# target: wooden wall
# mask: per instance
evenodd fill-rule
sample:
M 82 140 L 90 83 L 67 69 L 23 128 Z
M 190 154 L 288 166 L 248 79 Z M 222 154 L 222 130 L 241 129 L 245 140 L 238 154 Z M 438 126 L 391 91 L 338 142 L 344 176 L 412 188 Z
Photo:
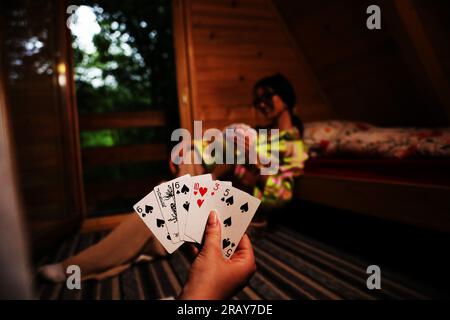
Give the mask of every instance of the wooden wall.
M 192 120 L 203 120 L 206 127 L 220 127 L 233 122 L 244 122 L 254 124 L 256 120 L 255 112 L 251 107 L 252 98 L 251 93 L 254 83 L 261 78 L 279 72 L 283 74 L 293 82 L 298 96 L 298 110 L 305 122 L 331 117 L 330 108 L 303 56 L 290 37 L 285 26 L 272 2 L 267 0 L 189 0 L 187 1 L 175 1 L 175 11 L 180 4 L 184 5 L 187 54 L 189 68 L 188 80 L 191 86 Z M 181 51 L 178 44 L 177 55 Z M 176 32 L 176 37 L 180 38 L 180 34 Z
M 448 11 L 448 1 L 413 1 L 419 5 L 412 9 L 427 17 L 427 21 L 421 21 L 411 26 L 406 25 L 402 19 L 401 6 L 413 4 L 410 0 L 388 1 L 344 0 L 340 1 L 328 0 L 303 1 L 273 0 L 319 82 L 329 101 L 336 118 L 367 121 L 386 126 L 401 126 L 405 125 L 428 126 L 449 125 L 449 98 L 445 91 L 446 86 L 441 79 L 432 79 L 440 68 L 439 63 L 427 66 L 434 59 L 427 48 L 421 53 L 426 41 L 421 41 L 418 29 L 424 27 L 427 38 L 431 33 L 437 36 L 435 42 L 448 42 Z M 378 4 L 382 11 L 382 30 L 371 31 L 366 28 L 366 8 L 372 4 Z M 448 54 L 442 49 L 439 53 L 448 70 Z M 411 17 L 407 17 L 407 23 L 415 22 Z M 436 30 L 429 30 L 433 25 Z M 440 18 L 433 24 L 436 17 Z
M 71 90 L 68 79 L 71 66 L 66 54 L 67 47 L 64 42 L 66 29 L 59 26 L 65 25 L 64 17 L 59 10 L 63 10 L 62 1 L 39 1 L 21 0 L 7 3 L 0 14 L 5 40 L 1 49 L 4 53 L 1 63 L 1 68 L 5 81 L 7 105 L 11 119 L 13 143 L 17 164 L 19 187 L 22 196 L 27 226 L 31 233 L 32 246 L 35 254 L 42 248 L 53 243 L 61 236 L 67 236 L 67 229 L 75 229 L 82 218 L 82 197 L 79 165 L 75 111 L 71 102 Z
M 435 77 L 434 81 L 430 81 L 435 89 L 435 94 L 439 95 L 438 99 L 440 99 L 443 111 L 447 114 L 447 126 L 450 122 L 450 34 L 450 1 L 444 0 L 426 1 L 428 0 L 414 0 L 413 4 L 416 9 L 418 18 L 422 25 L 426 38 L 429 42 L 429 49 L 432 56 L 429 58 L 438 72 L 431 75 Z
M 7 105 L 5 87 L 4 74 L 0 72 L 0 175 L 1 179 L 0 198 L 0 231 L 1 236 L 0 257 L 0 299 L 32 299 L 32 290 L 31 286 L 32 282 L 29 266 L 28 248 L 24 228 L 22 207 L 18 190 L 18 186 L 14 153 L 14 149 L 12 145 L 10 115 Z M 0 49 L 4 39 L 1 29 L 4 25 L 0 15 Z M 0 50 L 0 61 L 2 61 L 4 51 Z
M 175 4 L 183 3 L 185 20 L 184 24 L 187 68 L 191 107 L 190 122 L 195 119 L 205 120 L 207 126 L 221 126 L 227 123 L 239 121 L 254 123 L 257 116 L 250 107 L 252 85 L 261 77 L 278 72 L 285 74 L 294 84 L 298 97 L 298 111 L 304 121 L 335 119 L 367 121 L 382 126 L 447 126 L 450 122 L 450 84 L 449 39 L 450 2 L 443 0 L 434 1 L 418 0 L 373 1 L 365 0 L 319 0 L 315 1 L 267 0 L 220 0 L 216 1 L 198 0 L 174 0 Z M 373 31 L 366 28 L 367 7 L 372 4 L 380 5 L 382 12 L 382 29 Z M 187 90 L 181 90 L 180 98 Z
M 445 0 L 425 1 L 427 0 L 417 0 L 415 1 L 419 14 L 423 21 L 425 27 L 436 52 L 439 60 L 442 64 L 446 76 L 450 79 L 450 5 L 449 1 Z
M 66 86 L 60 82 L 61 77 L 65 79 L 68 66 L 63 57 L 61 38 L 64 31 L 55 23 L 59 19 L 57 2 L 31 1 L 20 1 L 5 13 L 5 46 L 4 69 L 6 73 L 7 96 L 11 112 L 21 183 L 27 212 L 31 218 L 46 219 L 58 218 L 75 211 L 78 206 L 77 195 L 72 187 L 72 179 L 77 173 L 76 161 L 70 158 L 69 151 L 78 147 L 72 140 L 74 133 L 71 129 L 74 121 L 70 116 L 71 107 L 67 105 L 66 94 Z M 33 37 L 42 44 L 35 48 L 29 39 Z M 31 49 L 26 49 L 26 41 Z

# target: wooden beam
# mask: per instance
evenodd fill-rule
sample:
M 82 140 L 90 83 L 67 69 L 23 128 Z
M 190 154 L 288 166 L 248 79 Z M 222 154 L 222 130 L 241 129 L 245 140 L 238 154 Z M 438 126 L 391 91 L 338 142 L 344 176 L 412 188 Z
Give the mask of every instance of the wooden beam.
M 393 3 L 397 14 L 400 19 L 403 28 L 415 52 L 414 53 L 417 57 L 431 87 L 449 121 L 450 119 L 450 84 L 444 72 L 444 68 L 440 62 L 417 11 L 413 1 L 409 0 L 394 0 Z
M 83 179 L 83 172 L 81 156 L 80 132 L 76 92 L 75 81 L 75 72 L 74 51 L 72 47 L 72 37 L 71 30 L 65 26 L 69 15 L 66 11 L 69 5 L 69 0 L 55 1 L 57 7 L 58 25 L 60 30 L 59 37 L 60 62 L 66 66 L 64 75 L 66 79 L 67 87 L 61 93 L 62 101 L 67 119 L 66 131 L 67 133 L 67 159 L 70 164 L 71 168 L 69 169 L 71 177 L 70 186 L 70 192 L 74 194 L 75 203 L 73 209 L 76 215 L 80 215 L 80 222 L 86 215 L 86 204 Z
M 131 163 L 147 161 L 162 161 L 167 160 L 167 146 L 164 144 L 143 144 L 138 145 L 119 146 L 104 148 L 87 148 L 82 151 L 83 166 L 86 167 L 112 165 L 116 165 L 124 163 Z
M 189 48 L 190 44 L 188 36 L 188 30 L 190 26 L 187 21 L 187 4 L 185 0 L 172 0 L 173 23 L 174 43 L 176 62 L 176 70 L 178 93 L 178 103 L 181 127 L 186 129 L 192 132 L 193 122 L 193 81 L 191 77 L 191 67 L 189 55 Z
M 305 174 L 324 175 L 329 176 L 362 178 L 376 182 L 397 183 L 401 182 L 420 185 L 437 186 L 450 186 L 450 160 L 446 159 L 401 159 L 338 159 L 316 158 L 308 160 L 305 169 Z M 416 172 L 412 176 L 411 172 Z
M 161 111 L 145 111 L 141 112 L 120 112 L 96 114 L 80 115 L 80 126 L 81 130 L 115 129 L 120 128 L 154 127 L 161 127 L 166 125 L 166 119 L 164 113 Z
M 283 18 L 281 13 L 277 6 L 274 4 L 273 0 L 267 0 L 269 7 L 273 11 L 278 22 L 282 28 L 287 38 L 292 49 L 295 53 L 299 64 L 302 70 L 306 72 L 309 79 L 310 79 L 309 90 L 313 91 L 318 93 L 322 100 L 324 110 L 327 110 L 327 116 L 335 116 L 332 110 L 330 101 L 327 96 L 313 70 L 307 60 L 301 48 L 298 44 L 293 35 L 290 29 Z
M 83 224 L 81 229 L 81 233 L 87 233 L 112 230 L 132 214 L 133 213 L 126 213 L 122 214 L 96 218 L 92 218 L 85 220 Z
M 23 208 L 20 195 L 14 153 L 12 131 L 12 124 L 10 121 L 10 110 L 7 101 L 6 84 L 5 79 L 6 75 L 3 68 L 5 63 L 3 45 L 5 41 L 3 33 L 5 29 L 5 22 L 1 13 L 0 16 L 0 64 L 2 71 L 0 74 L 0 173 L 2 184 L 0 191 L 0 223 L 2 230 L 2 244 L 0 247 L 0 262 L 8 261 L 13 267 L 3 269 L 0 275 L 0 279 L 2 286 L 0 289 L 0 299 L 31 299 L 32 295 L 32 279 L 30 271 L 28 246 L 26 242 L 25 228 L 23 218 Z
M 357 179 L 322 175 L 306 174 L 298 179 L 296 186 L 296 194 L 299 199 L 354 212 L 384 219 L 412 225 L 423 228 L 427 228 L 443 232 L 450 232 L 450 201 L 450 187 L 418 185 L 419 184 L 385 182 L 368 179 Z
M 85 187 L 86 191 L 86 195 L 89 212 L 95 212 L 98 208 L 102 206 L 102 203 L 106 203 L 114 199 L 130 199 L 136 202 L 156 186 L 168 178 L 168 177 L 157 173 L 153 175 L 139 179 L 101 182 L 87 182 Z M 129 210 L 132 210 L 131 206 Z

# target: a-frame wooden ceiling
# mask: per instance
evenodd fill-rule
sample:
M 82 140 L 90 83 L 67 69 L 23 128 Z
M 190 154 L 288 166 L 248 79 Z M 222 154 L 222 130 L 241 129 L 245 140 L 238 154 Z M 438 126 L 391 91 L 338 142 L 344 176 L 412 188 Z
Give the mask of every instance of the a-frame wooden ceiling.
M 273 0 L 289 31 L 302 52 L 329 102 L 335 117 L 342 119 L 363 120 L 386 126 L 439 126 L 448 125 L 450 121 L 450 41 L 450 2 L 443 0 L 432 1 L 422 0 L 371 1 L 361 0 L 347 0 L 341 1 L 325 0 L 305 1 Z M 366 27 L 366 8 L 373 3 L 379 5 L 382 13 L 382 29 L 370 31 Z

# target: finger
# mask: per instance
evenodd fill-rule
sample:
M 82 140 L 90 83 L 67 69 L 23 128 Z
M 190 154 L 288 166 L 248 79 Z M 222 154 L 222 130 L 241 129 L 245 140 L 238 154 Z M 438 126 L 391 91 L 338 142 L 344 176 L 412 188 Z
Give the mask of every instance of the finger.
M 248 152 L 250 148 L 250 144 L 248 140 L 246 138 L 245 143 L 245 150 Z
M 243 258 L 250 259 L 254 259 L 254 254 L 252 245 L 250 240 L 246 233 L 240 241 L 234 255 L 231 258 L 231 260 L 239 258 L 239 259 Z
M 200 249 L 196 247 L 195 244 L 189 244 L 189 247 L 188 245 L 190 253 L 194 256 L 197 256 L 200 250 L 198 250 Z
M 221 234 L 220 225 L 218 220 L 217 213 L 213 210 L 212 209 L 209 216 L 205 233 L 205 243 L 202 252 L 204 251 L 207 252 L 211 250 L 215 250 L 219 249 L 220 252 L 220 246 Z
M 176 175 L 178 171 L 178 167 L 176 166 L 175 165 L 172 161 L 169 161 L 169 168 L 171 172 L 175 175 Z
M 250 240 L 247 234 L 244 234 L 244 235 L 238 245 L 237 250 L 241 250 L 246 251 L 250 250 L 253 251 L 252 245 Z

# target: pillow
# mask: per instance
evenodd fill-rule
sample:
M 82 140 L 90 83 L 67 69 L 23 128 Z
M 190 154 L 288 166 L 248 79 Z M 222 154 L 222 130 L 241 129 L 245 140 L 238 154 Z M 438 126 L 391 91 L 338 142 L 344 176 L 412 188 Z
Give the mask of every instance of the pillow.
M 312 156 L 323 155 L 328 155 L 336 153 L 341 139 L 355 132 L 364 131 L 373 127 L 372 125 L 361 122 L 339 121 L 326 121 L 322 122 L 316 122 L 306 123 L 304 127 L 304 135 L 303 139 L 305 144 L 308 148 L 310 153 Z
M 413 141 L 416 146 L 418 154 L 422 156 L 445 157 L 450 157 L 450 131 L 449 127 L 444 129 L 424 129 L 418 130 L 411 135 L 411 141 Z
M 401 159 L 412 156 L 416 153 L 416 145 L 412 143 L 410 138 L 413 131 L 410 129 L 398 129 L 376 128 L 372 128 L 363 132 L 356 132 L 343 137 L 338 148 L 339 153 L 348 154 L 354 154 L 364 156 L 370 156 Z

